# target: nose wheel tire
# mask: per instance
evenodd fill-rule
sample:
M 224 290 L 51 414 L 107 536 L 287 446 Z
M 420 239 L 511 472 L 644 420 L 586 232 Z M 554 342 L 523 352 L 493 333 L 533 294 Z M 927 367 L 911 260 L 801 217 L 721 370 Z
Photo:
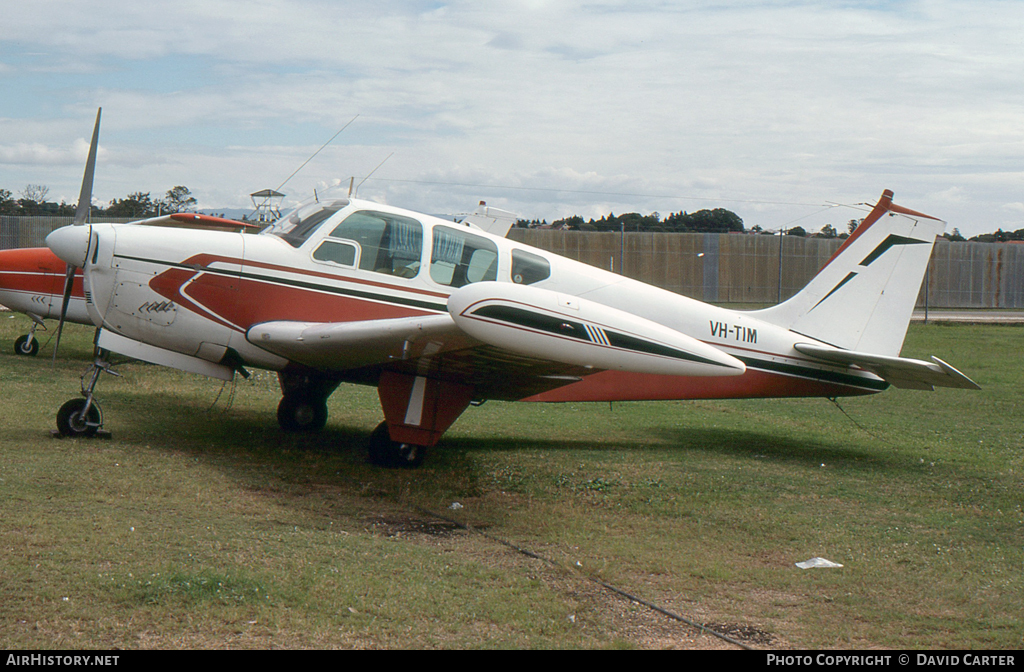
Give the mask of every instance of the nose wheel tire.
M 100 409 L 95 403 L 91 404 L 87 412 L 83 414 L 87 401 L 84 397 L 70 400 L 62 405 L 58 411 L 56 420 L 58 432 L 64 437 L 90 437 L 94 436 L 102 424 L 102 418 Z
M 370 463 L 387 468 L 415 468 L 421 466 L 424 460 L 426 452 L 426 447 L 408 443 L 402 443 L 391 440 L 386 422 L 382 422 L 374 431 L 370 438 L 368 459 Z
M 36 356 L 39 349 L 39 341 L 27 334 L 19 337 L 15 342 L 14 348 L 15 354 L 25 356 Z
M 292 432 L 312 433 L 322 430 L 326 423 L 328 416 L 326 401 L 320 400 L 311 400 L 304 398 L 290 395 L 282 398 L 278 407 L 277 416 L 280 427 L 285 431 Z

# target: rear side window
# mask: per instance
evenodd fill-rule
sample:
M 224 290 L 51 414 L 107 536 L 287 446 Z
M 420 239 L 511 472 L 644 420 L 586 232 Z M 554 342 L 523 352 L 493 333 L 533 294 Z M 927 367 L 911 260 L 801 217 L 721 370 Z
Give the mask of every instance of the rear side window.
M 544 257 L 518 249 L 512 251 L 512 257 L 511 278 L 515 284 L 532 284 L 547 279 L 550 275 L 550 264 Z
M 411 218 L 373 211 L 360 211 L 350 215 L 331 231 L 329 236 L 313 255 L 315 259 L 329 241 L 335 247 L 331 250 L 324 250 L 324 260 L 356 266 L 361 269 L 410 279 L 418 274 L 421 263 L 423 232 L 421 223 Z M 336 254 L 346 256 L 350 254 L 345 247 L 351 248 L 352 261 L 346 262 L 332 257 Z
M 496 280 L 498 252 L 495 244 L 488 239 L 458 230 L 438 226 L 433 229 L 433 243 L 430 268 L 430 277 L 439 284 L 454 287 L 459 287 L 475 282 Z

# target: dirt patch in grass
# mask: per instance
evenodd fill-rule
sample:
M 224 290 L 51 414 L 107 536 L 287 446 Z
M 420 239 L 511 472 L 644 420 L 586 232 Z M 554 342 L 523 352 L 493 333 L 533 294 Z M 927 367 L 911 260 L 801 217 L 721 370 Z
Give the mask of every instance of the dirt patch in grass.
M 367 528 L 371 533 L 378 534 L 391 538 L 409 537 L 415 535 L 421 535 L 434 538 L 450 538 L 455 536 L 467 534 L 467 532 L 454 523 L 436 519 L 429 520 L 412 516 L 391 515 L 372 517 L 366 521 Z

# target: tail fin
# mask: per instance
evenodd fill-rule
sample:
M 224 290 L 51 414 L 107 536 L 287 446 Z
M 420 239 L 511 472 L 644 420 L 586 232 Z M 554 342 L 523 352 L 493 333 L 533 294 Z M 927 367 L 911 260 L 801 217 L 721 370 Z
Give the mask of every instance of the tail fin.
M 805 288 L 788 300 L 776 306 L 755 312 L 759 318 L 840 348 L 893 356 L 899 355 L 936 237 L 945 227 L 944 221 L 892 204 L 893 191 L 885 190 L 877 205 Z

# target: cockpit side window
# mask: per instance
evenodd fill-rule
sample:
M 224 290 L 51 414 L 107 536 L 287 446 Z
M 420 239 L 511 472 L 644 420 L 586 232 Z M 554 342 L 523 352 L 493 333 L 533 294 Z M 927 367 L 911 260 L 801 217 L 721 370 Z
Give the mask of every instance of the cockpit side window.
M 488 239 L 458 230 L 438 226 L 433 229 L 433 244 L 430 271 L 430 277 L 439 284 L 454 287 L 459 287 L 475 282 L 496 280 L 498 253 L 496 245 Z
M 423 231 L 420 221 L 406 217 L 373 211 L 358 211 L 348 216 L 330 232 L 328 240 L 352 246 L 356 251 L 357 264 L 360 269 L 406 278 L 411 278 L 417 275 L 421 264 Z
M 550 264 L 547 259 L 535 254 L 521 250 L 515 249 L 512 254 L 511 278 L 515 284 L 532 284 L 547 279 L 551 273 Z

